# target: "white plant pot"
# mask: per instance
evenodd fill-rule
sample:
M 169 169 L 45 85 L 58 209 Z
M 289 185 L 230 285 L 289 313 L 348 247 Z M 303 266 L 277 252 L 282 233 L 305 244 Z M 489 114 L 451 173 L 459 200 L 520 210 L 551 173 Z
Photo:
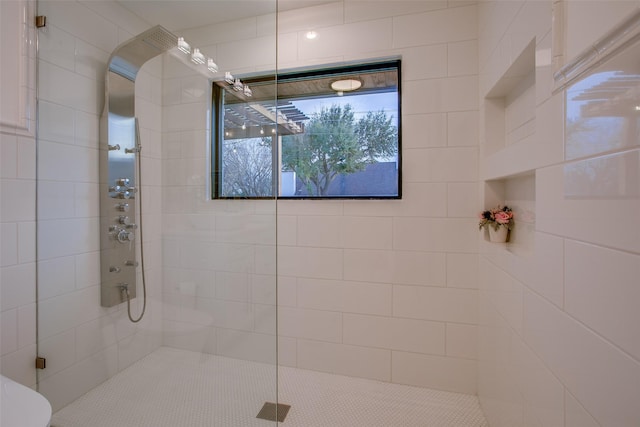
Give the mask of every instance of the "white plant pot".
M 490 241 L 492 242 L 499 243 L 503 243 L 507 241 L 508 235 L 509 230 L 505 227 L 501 226 L 498 227 L 497 230 L 492 227 L 493 226 L 489 226 L 489 233 Z

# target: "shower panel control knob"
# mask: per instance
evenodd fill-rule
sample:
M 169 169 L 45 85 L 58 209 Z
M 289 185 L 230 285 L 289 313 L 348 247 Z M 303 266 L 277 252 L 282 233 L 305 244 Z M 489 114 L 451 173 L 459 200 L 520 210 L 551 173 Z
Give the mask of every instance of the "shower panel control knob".
M 118 186 L 128 186 L 130 182 L 131 181 L 127 178 L 120 178 L 115 180 L 115 185 Z
M 131 197 L 131 193 L 128 191 L 125 191 L 117 193 L 115 197 L 121 199 L 130 199 Z
M 121 224 L 128 225 L 129 223 L 129 217 L 124 215 L 120 215 L 118 219 L 118 222 Z
M 120 230 L 116 236 L 117 240 L 121 243 L 129 242 L 134 240 L 135 239 L 135 235 L 133 232 L 129 232 L 125 230 Z
M 129 204 L 127 203 L 121 203 L 116 206 L 116 209 L 121 212 L 128 212 L 129 210 Z

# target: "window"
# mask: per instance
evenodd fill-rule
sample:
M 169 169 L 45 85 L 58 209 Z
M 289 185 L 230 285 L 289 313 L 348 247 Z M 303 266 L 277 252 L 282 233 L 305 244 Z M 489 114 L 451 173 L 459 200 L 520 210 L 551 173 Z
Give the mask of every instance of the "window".
M 213 198 L 376 198 L 401 198 L 400 103 L 400 60 L 384 62 L 319 70 L 280 74 L 242 80 L 251 90 L 248 97 L 244 90 L 226 82 L 215 82 L 214 87 L 214 101 Z

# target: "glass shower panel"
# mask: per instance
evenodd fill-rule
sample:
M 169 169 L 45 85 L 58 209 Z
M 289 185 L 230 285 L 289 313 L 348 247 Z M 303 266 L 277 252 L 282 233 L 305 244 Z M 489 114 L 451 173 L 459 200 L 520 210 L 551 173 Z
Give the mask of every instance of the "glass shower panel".
M 53 405 L 53 425 L 60 427 L 85 426 L 218 426 L 275 424 L 270 413 L 256 418 L 265 402 L 277 403 L 276 276 L 276 199 L 212 199 L 212 190 L 218 126 L 213 98 L 214 86 L 235 94 L 234 87 L 223 81 L 227 71 L 239 78 L 273 72 L 276 67 L 276 0 L 248 2 L 120 1 L 38 1 L 38 15 L 47 15 L 47 26 L 38 32 L 38 244 L 38 354 L 46 360 L 46 369 L 38 369 L 38 388 Z M 141 60 L 133 80 L 128 65 L 137 61 L 131 56 L 114 73 L 133 83 L 133 96 L 113 92 L 104 80 L 112 52 L 158 24 L 179 41 L 173 49 Z M 109 117 L 104 112 L 106 102 L 125 102 L 132 97 L 133 133 L 120 142 L 106 138 Z M 132 178 L 106 174 L 101 157 L 140 158 Z M 134 248 L 135 259 L 118 259 L 114 264 L 100 259 L 103 248 Z M 109 288 L 110 304 L 100 304 L 106 281 Z M 133 270 L 135 279 L 118 280 L 124 269 Z M 127 56 L 148 48 L 142 43 L 127 51 Z

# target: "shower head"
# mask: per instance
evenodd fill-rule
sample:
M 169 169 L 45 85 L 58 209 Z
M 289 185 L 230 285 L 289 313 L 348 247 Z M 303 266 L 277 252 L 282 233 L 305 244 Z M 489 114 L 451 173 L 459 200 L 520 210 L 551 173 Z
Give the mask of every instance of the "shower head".
M 139 70 L 147 61 L 177 46 L 178 37 L 161 26 L 157 25 L 118 46 L 112 54 L 108 64 L 108 69 L 134 82 Z

